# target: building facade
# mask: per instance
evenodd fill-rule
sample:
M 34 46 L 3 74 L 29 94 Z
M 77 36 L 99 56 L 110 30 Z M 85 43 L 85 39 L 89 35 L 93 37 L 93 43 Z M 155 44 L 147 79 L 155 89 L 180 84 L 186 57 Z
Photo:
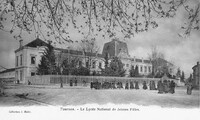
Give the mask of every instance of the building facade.
M 9 81 L 15 81 L 15 68 L 9 68 L 11 69 L 7 69 L 5 70 L 0 72 L 0 80 Z
M 23 41 L 20 41 L 20 45 L 19 47 L 15 52 L 15 78 L 21 82 L 19 83 L 25 83 L 25 78 L 29 76 L 33 76 L 35 75 L 37 71 L 37 67 L 40 62 L 41 57 L 45 48 L 45 44 L 47 44 L 39 39 L 37 39 L 23 46 L 21 42 Z
M 200 65 L 198 61 L 197 64 L 192 68 L 193 70 L 193 84 L 195 87 L 199 87 L 200 75 Z
M 134 67 L 138 66 L 139 72 L 140 75 L 144 75 L 145 76 L 151 73 L 152 71 L 152 65 L 150 61 L 145 59 L 141 59 L 134 57 L 130 57 L 126 43 L 118 40 L 114 38 L 111 42 L 105 43 L 102 54 L 85 52 L 81 51 L 66 49 L 59 48 L 53 46 L 54 48 L 55 53 L 56 57 L 56 61 L 57 65 L 63 62 L 63 60 L 78 58 L 79 62 L 78 61 L 78 66 L 82 66 L 87 67 L 90 69 L 90 73 L 91 75 L 94 71 L 97 73 L 101 74 L 102 67 L 103 69 L 105 65 L 105 59 L 104 61 L 105 54 L 108 54 L 110 59 L 109 62 L 111 61 L 112 57 L 119 57 L 123 64 L 126 71 L 126 76 L 129 76 L 129 71 L 131 68 L 131 66 L 135 66 Z M 25 45 L 23 45 L 22 41 L 20 41 L 20 45 L 18 49 L 15 52 L 15 78 L 21 82 L 19 83 L 26 83 L 26 77 L 32 76 L 36 75 L 37 71 L 38 64 L 39 64 L 47 43 L 38 38 Z
M 126 43 L 121 41 L 117 39 L 113 39 L 113 40 L 104 44 L 102 55 L 105 56 L 107 54 L 110 58 L 114 57 L 118 57 L 122 61 L 124 68 L 126 71 L 126 76 L 129 76 L 129 72 L 132 66 L 135 68 L 137 65 L 139 71 L 138 71 L 140 75 L 145 76 L 151 73 L 152 73 L 152 65 L 150 61 L 151 60 L 137 58 L 135 57 L 131 57 L 129 54 L 128 48 Z

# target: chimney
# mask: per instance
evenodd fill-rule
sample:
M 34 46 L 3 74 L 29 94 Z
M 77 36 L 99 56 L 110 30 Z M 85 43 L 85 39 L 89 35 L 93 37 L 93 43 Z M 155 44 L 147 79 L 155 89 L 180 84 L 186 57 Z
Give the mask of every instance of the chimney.
M 19 47 L 20 49 L 23 45 L 23 40 L 19 40 Z
M 199 62 L 197 62 L 197 67 L 199 64 Z

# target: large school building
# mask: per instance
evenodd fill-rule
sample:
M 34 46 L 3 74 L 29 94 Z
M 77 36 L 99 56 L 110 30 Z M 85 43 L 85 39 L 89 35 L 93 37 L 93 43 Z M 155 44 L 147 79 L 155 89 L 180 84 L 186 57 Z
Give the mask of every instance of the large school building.
M 69 59 L 74 57 L 78 57 L 79 59 L 79 64 L 77 65 L 81 65 L 86 67 L 88 65 L 88 61 L 90 58 L 91 62 L 90 69 L 91 73 L 95 71 L 97 73 L 101 73 L 101 68 L 104 68 L 104 58 L 106 54 L 108 55 L 110 59 L 113 57 L 119 57 L 121 60 L 123 64 L 126 71 L 126 76 L 130 75 L 129 74 L 129 70 L 131 69 L 131 65 L 135 67 L 137 65 L 139 69 L 139 74 L 144 76 L 150 74 L 152 71 L 152 65 L 150 61 L 146 59 L 140 59 L 135 57 L 131 57 L 129 54 L 127 44 L 117 39 L 113 39 L 112 41 L 105 43 L 103 49 L 102 54 L 85 52 L 76 50 L 65 49 L 53 46 L 57 57 L 56 61 L 57 63 L 61 62 L 66 59 Z M 42 40 L 38 38 L 25 45 L 24 46 L 22 41 L 20 41 L 20 45 L 18 49 L 16 50 L 15 51 L 15 78 L 21 82 L 19 83 L 25 83 L 26 76 L 27 77 L 28 77 L 36 75 L 38 64 L 39 64 L 47 43 Z M 59 57 L 62 56 L 61 60 L 60 61 Z

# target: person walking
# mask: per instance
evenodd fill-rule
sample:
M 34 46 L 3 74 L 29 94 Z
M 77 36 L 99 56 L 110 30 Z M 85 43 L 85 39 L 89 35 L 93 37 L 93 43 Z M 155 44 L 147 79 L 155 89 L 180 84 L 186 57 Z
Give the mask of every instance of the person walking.
M 138 81 L 135 81 L 135 89 L 139 89 L 139 85 Z
M 77 86 L 77 79 L 75 77 L 74 84 L 75 82 L 74 86 Z
M 132 81 L 130 83 L 130 89 L 134 89 L 134 85 Z
M 143 83 L 143 89 L 146 90 L 147 89 L 147 85 L 145 80 Z
M 173 94 L 175 93 L 175 82 L 172 80 L 171 79 L 170 86 L 170 93 Z
M 129 85 L 127 80 L 126 82 L 125 89 L 129 89 Z
M 160 94 L 164 93 L 163 92 L 163 87 L 164 87 L 162 82 L 163 81 L 159 80 L 157 86 L 159 95 Z
M 190 81 L 187 85 L 187 94 L 190 95 L 192 94 L 192 91 L 193 87 L 191 82 Z
M 71 88 L 73 86 L 73 82 L 71 78 L 70 83 Z

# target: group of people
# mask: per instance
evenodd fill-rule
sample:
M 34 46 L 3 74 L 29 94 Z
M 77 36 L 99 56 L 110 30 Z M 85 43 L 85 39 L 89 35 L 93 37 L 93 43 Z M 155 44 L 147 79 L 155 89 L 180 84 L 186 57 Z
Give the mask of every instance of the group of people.
M 102 82 L 103 83 L 97 81 L 95 82 L 92 81 L 90 84 L 90 88 L 93 89 L 93 88 L 96 89 L 127 89 L 125 90 L 132 89 L 137 89 L 135 90 L 139 89 L 139 82 L 137 81 L 130 81 L 129 83 L 127 80 L 124 86 L 123 83 L 119 81 L 117 82 L 114 81 L 110 82 L 106 81 Z M 153 82 L 150 82 L 150 86 L 151 90 L 155 90 L 155 82 L 153 80 Z M 143 85 L 143 89 L 147 89 L 146 81 L 144 81 Z M 153 83 L 154 83 L 154 85 L 152 84 Z
M 93 89 L 127 89 L 125 90 L 132 89 L 140 89 L 139 86 L 139 82 L 137 81 L 130 81 L 129 83 L 127 80 L 125 84 L 124 87 L 122 82 L 116 82 L 114 81 L 110 82 L 106 81 L 102 83 L 97 81 L 95 82 L 91 82 L 90 84 L 90 88 Z M 157 89 L 156 86 L 155 81 L 150 81 L 149 84 L 149 90 L 158 90 L 159 95 L 160 94 L 165 93 L 173 93 L 171 94 L 175 93 L 175 83 L 172 79 L 171 81 L 169 80 L 163 80 L 165 81 L 160 80 L 157 84 Z M 146 81 L 143 81 L 142 85 L 143 85 L 142 89 L 147 90 L 148 88 L 148 86 Z
M 73 81 L 71 78 L 70 83 L 71 88 L 73 86 L 77 86 L 78 81 L 77 81 L 76 77 Z
M 158 93 L 160 94 L 165 93 L 169 93 L 174 94 L 175 92 L 175 86 L 176 86 L 174 81 L 173 80 L 169 81 L 171 80 L 163 80 L 165 81 L 159 80 L 157 84 Z

